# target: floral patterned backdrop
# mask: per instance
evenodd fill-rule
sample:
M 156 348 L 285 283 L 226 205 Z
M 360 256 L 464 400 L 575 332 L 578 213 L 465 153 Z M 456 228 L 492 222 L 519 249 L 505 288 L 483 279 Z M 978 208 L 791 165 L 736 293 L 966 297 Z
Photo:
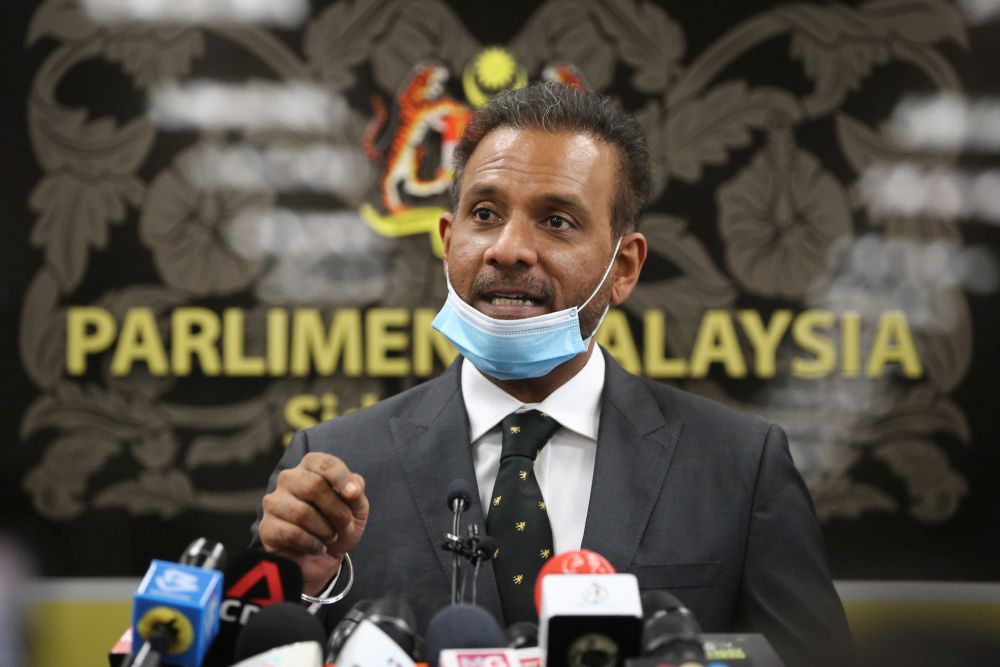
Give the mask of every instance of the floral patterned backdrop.
M 443 369 L 449 352 L 425 332 L 445 294 L 435 227 L 447 200 L 451 148 L 470 112 L 500 89 L 545 79 L 613 94 L 640 120 L 653 150 L 657 187 L 641 228 L 649 238 L 651 258 L 635 296 L 610 318 L 601 339 L 628 368 L 775 420 L 784 426 L 823 523 L 837 578 L 996 579 L 998 507 L 995 398 L 998 268 L 998 136 L 998 20 L 983 3 L 934 0 L 874 0 L 858 3 L 661 3 L 614 0 L 450 4 L 439 0 L 347 0 L 242 4 L 273 9 L 255 16 L 195 12 L 139 19 L 114 0 L 49 0 L 11 12 L 9 86 L 4 105 L 10 239 L 3 252 L 7 404 L 3 497 L 15 533 L 29 536 L 45 574 L 60 575 L 137 574 L 152 556 L 169 557 L 199 533 L 240 546 L 264 484 L 290 430 L 388 396 Z M 326 331 L 344 335 L 340 358 L 322 361 L 309 331 Z M 216 342 L 210 351 L 191 352 L 201 334 Z

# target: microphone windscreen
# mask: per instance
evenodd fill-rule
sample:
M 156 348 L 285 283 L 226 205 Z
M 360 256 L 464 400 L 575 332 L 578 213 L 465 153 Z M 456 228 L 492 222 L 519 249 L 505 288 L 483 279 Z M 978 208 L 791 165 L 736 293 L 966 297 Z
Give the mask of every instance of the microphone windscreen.
M 668 657 L 685 660 L 704 657 L 704 651 L 700 637 L 701 629 L 693 614 L 677 597 L 666 591 L 660 590 L 646 590 L 641 596 L 644 619 L 642 638 L 642 652 L 644 656 Z
M 447 606 L 435 614 L 429 623 L 425 640 L 426 648 L 426 656 L 430 667 L 437 667 L 440 652 L 447 649 L 482 648 L 496 648 L 506 646 L 507 641 L 503 631 L 492 615 L 481 607 L 464 604 Z
M 615 570 L 611 563 L 603 556 L 595 552 L 585 549 L 562 552 L 551 559 L 540 569 L 536 580 L 534 593 L 536 609 L 541 614 L 542 586 L 542 581 L 545 576 L 552 574 L 616 574 Z
M 258 549 L 248 549 L 233 558 L 225 571 L 224 597 L 220 609 L 220 630 L 208 653 L 202 667 L 226 667 L 234 662 L 234 648 L 242 629 L 251 617 L 261 609 L 282 602 L 299 602 L 303 584 L 303 579 L 300 567 L 290 559 Z
M 262 609 L 251 617 L 240 633 L 235 646 L 234 657 L 237 662 L 281 646 L 302 642 L 316 642 L 320 645 L 324 644 L 326 639 L 324 629 L 317 619 L 299 604 L 289 602 L 277 603 Z
M 464 501 L 464 508 L 466 509 L 472 504 L 472 490 L 470 485 L 467 480 L 460 478 L 455 478 L 448 487 L 447 505 L 449 510 L 454 510 L 454 500 L 461 499 Z

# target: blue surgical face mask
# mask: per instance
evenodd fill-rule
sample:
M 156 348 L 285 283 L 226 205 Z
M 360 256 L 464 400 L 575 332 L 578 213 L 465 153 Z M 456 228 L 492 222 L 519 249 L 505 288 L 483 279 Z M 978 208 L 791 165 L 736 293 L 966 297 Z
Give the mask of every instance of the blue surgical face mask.
M 609 275 L 622 240 L 621 237 L 616 245 L 606 271 L 591 295 L 582 305 L 534 317 L 519 319 L 495 319 L 477 310 L 459 296 L 451 285 L 446 266 L 448 298 L 431 325 L 440 332 L 457 347 L 461 354 L 482 372 L 499 380 L 527 379 L 544 376 L 556 367 L 588 349 L 593 333 L 586 339 L 582 339 L 578 315 L 596 295 Z M 607 312 L 606 308 L 594 332 L 599 328 Z

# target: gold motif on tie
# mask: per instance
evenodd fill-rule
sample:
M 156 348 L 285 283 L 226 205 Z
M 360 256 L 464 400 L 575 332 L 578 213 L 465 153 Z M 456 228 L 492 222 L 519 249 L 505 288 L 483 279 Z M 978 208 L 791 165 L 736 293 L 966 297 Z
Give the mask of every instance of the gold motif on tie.
M 519 472 L 519 476 L 522 481 L 527 479 L 528 474 L 526 470 L 522 470 Z
M 495 559 L 499 556 L 500 550 L 498 547 L 497 549 L 495 549 L 492 555 L 492 558 Z
M 542 559 L 547 559 L 549 558 L 551 554 L 551 550 L 549 549 L 544 549 L 540 551 L 540 555 Z
M 540 416 L 548 418 L 549 416 L 547 413 L 543 412 L 539 412 L 539 414 Z
M 521 432 L 521 427 L 519 426 L 511 426 L 509 430 L 511 434 L 515 434 L 515 435 Z
M 539 503 L 538 501 L 538 508 L 543 511 L 547 510 L 546 509 L 546 505 L 544 501 L 540 501 Z
M 522 532 L 525 530 L 526 526 L 526 522 L 524 521 L 519 521 L 521 522 L 516 522 L 515 527 L 518 532 Z
M 499 506 L 501 502 L 502 496 L 497 496 L 493 499 L 493 503 L 492 503 L 494 507 Z
M 513 577 L 513 580 L 514 584 L 519 585 L 522 583 L 524 576 L 523 574 L 518 574 Z

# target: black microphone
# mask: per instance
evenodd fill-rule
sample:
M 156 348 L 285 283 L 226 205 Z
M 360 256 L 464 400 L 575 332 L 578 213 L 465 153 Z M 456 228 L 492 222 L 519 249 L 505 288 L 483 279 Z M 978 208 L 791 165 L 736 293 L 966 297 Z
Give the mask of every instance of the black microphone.
M 484 608 L 463 604 L 456 604 L 442 609 L 432 618 L 428 626 L 426 637 L 426 658 L 430 667 L 437 667 L 442 649 L 458 649 L 496 648 L 505 646 L 507 641 L 503 631 L 495 619 Z
M 411 607 L 403 599 L 387 597 L 367 603 L 360 610 L 357 604 L 351 611 L 352 620 L 348 625 L 341 621 L 334 633 L 341 632 L 336 641 L 331 637 L 331 650 L 328 654 L 334 656 L 330 662 L 346 665 L 359 664 L 412 665 L 422 651 L 421 640 L 415 631 L 416 617 Z
M 282 646 L 303 642 L 315 642 L 321 647 L 326 639 L 323 627 L 317 619 L 299 604 L 288 602 L 281 602 L 262 609 L 253 615 L 239 634 L 234 650 L 234 659 L 238 662 Z
M 701 629 L 692 612 L 686 608 L 680 600 L 673 595 L 663 590 L 650 590 L 642 593 L 641 598 L 644 615 L 644 621 L 642 637 L 642 655 L 664 661 L 682 663 L 704 660 L 705 656 L 704 646 L 701 639 Z
M 494 552 L 499 547 L 496 539 L 488 535 L 478 537 L 478 530 L 475 530 L 476 536 L 469 541 L 472 543 L 472 553 L 471 560 L 474 567 L 472 586 L 471 602 L 474 606 L 477 602 L 477 585 L 480 566 L 483 561 L 489 560 Z M 464 579 L 463 581 L 463 602 L 464 600 Z
M 298 564 L 287 558 L 258 549 L 249 549 L 235 557 L 226 569 L 224 575 L 224 594 L 219 610 L 220 621 L 219 632 L 212 644 L 201 667 L 225 667 L 234 662 L 234 648 L 242 630 L 257 612 L 276 603 L 291 602 L 298 603 L 303 589 L 303 576 Z
M 538 646 L 538 625 L 527 621 L 523 621 L 514 624 L 506 629 L 505 634 L 507 638 L 507 644 L 510 648 L 515 649 L 533 648 Z
M 463 554 L 463 547 L 460 536 L 460 515 L 472 505 L 472 494 L 470 485 L 465 479 L 457 478 L 449 485 L 447 500 L 447 506 L 453 513 L 452 531 L 447 535 L 443 548 L 452 552 L 451 604 L 458 604 L 458 582 L 460 562 L 460 558 Z

